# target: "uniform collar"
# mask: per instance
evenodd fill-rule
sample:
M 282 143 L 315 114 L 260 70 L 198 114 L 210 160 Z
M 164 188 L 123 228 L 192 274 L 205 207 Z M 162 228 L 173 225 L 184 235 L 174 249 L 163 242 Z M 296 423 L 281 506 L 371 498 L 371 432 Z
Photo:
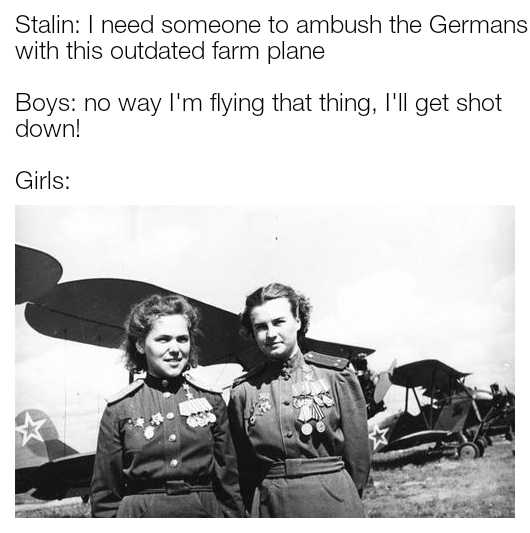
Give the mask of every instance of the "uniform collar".
M 184 379 L 182 375 L 175 378 L 162 378 L 156 377 L 150 374 L 146 374 L 145 383 L 152 388 L 154 388 L 163 391 L 168 391 L 175 390 L 179 389 L 184 381 Z
M 270 363 L 270 367 L 273 371 L 283 374 L 281 375 L 289 374 L 297 368 L 303 365 L 304 361 L 303 356 L 300 349 L 287 360 L 285 361 L 275 361 Z
M 290 369 L 294 369 L 300 366 L 301 366 L 304 361 L 303 356 L 299 348 L 298 351 L 294 354 L 286 361 L 282 364 L 282 367 Z

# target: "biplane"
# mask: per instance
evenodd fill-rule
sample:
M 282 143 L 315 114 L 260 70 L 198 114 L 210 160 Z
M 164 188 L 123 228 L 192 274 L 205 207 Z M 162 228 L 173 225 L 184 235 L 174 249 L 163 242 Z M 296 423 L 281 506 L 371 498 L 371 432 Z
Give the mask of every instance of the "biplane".
M 474 433 L 481 424 L 483 425 L 483 438 L 487 444 L 492 444 L 491 436 L 498 435 L 502 435 L 508 440 L 513 440 L 515 429 L 515 394 L 506 387 L 503 393 L 496 382 L 490 385 L 490 390 L 484 390 L 468 388 L 468 393 L 472 395 L 478 411 L 471 411 L 465 425 L 466 428 L 465 433 L 468 438 L 472 439 Z
M 514 415 L 514 400 L 502 402 L 498 399 L 494 400 L 492 395 L 466 386 L 464 380 L 470 374 L 461 372 L 435 359 L 427 359 L 392 368 L 379 378 L 390 384 L 405 388 L 405 404 L 404 409 L 383 419 L 372 426 L 369 434 L 374 453 L 405 449 L 424 444 L 433 443 L 438 447 L 449 446 L 456 448 L 460 458 L 476 458 L 482 456 L 489 442 L 488 437 L 500 428 L 507 433 L 507 427 L 511 427 L 511 419 Z M 417 414 L 411 414 L 413 404 Z
M 61 282 L 63 270 L 58 260 L 41 251 L 16 245 L 16 305 L 24 307 L 25 323 L 31 327 L 31 333 L 37 332 L 43 336 L 41 341 L 55 339 L 62 348 L 41 364 L 37 364 L 38 354 L 25 357 L 30 360 L 22 361 L 17 355 L 16 386 L 17 415 L 15 420 L 16 472 L 16 492 L 25 492 L 34 487 L 34 496 L 44 499 L 54 499 L 75 495 L 86 496 L 92 470 L 99 420 L 105 405 L 104 397 L 127 384 L 127 374 L 116 361 L 116 351 L 123 339 L 123 324 L 131 306 L 149 295 L 175 293 L 170 290 L 140 281 L 111 278 L 86 279 Z M 239 315 L 186 296 L 200 310 L 202 335 L 199 341 L 199 367 L 194 370 L 194 379 L 220 391 L 230 386 L 234 378 L 259 363 L 261 356 L 254 344 L 239 336 Z M 349 358 L 354 366 L 365 367 L 365 359 L 373 349 L 307 338 L 303 349 Z M 93 359 L 86 360 L 71 354 L 79 343 L 86 346 Z

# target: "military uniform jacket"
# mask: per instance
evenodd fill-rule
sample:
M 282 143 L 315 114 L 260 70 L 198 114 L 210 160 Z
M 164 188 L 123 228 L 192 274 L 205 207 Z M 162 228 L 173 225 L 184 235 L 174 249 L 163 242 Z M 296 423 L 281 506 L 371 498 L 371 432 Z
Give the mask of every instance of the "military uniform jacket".
M 242 516 L 243 509 L 238 482 L 237 464 L 232 440 L 229 431 L 226 407 L 221 395 L 200 389 L 182 378 L 163 380 L 148 375 L 145 380 L 135 382 L 108 402 L 101 421 L 91 489 L 92 515 L 98 517 L 112 517 L 116 515 L 120 502 L 125 495 L 134 493 L 135 487 L 163 486 L 165 481 L 180 480 L 195 485 L 199 482 L 211 482 L 225 516 Z M 190 392 L 196 398 L 205 398 L 212 407 L 208 422 L 201 425 L 189 424 L 186 416 L 180 413 L 179 404 L 189 399 Z
M 250 508 L 254 491 L 261 481 L 268 465 L 287 459 L 341 457 L 360 495 L 367 481 L 370 464 L 370 451 L 367 430 L 366 405 L 362 391 L 354 372 L 350 368 L 346 359 L 310 352 L 294 356 L 290 366 L 282 368 L 276 364 L 267 364 L 234 383 L 229 404 L 229 418 L 239 465 L 241 490 L 246 507 Z M 299 383 L 305 380 L 312 380 L 328 386 L 326 404 L 320 409 L 323 416 L 319 430 L 315 430 L 315 419 L 310 422 L 313 426 L 310 435 L 305 435 L 302 430 L 304 415 L 301 416 L 300 399 L 295 396 L 300 390 Z

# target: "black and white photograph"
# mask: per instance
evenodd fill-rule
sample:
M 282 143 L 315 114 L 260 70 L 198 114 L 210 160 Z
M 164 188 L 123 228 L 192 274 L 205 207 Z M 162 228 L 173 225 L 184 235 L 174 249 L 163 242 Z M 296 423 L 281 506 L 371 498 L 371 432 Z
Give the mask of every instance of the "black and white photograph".
M 119 206 L 17 205 L 15 212 L 15 517 L 354 518 L 511 518 L 515 517 L 515 211 L 511 206 L 453 205 L 316 205 L 308 206 L 243 206 L 141 205 Z

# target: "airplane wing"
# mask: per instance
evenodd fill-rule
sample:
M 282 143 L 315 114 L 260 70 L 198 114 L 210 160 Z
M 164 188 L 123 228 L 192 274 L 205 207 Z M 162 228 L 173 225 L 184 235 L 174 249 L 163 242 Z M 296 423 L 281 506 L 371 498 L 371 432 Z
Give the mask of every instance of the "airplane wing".
M 99 278 L 74 281 L 59 284 L 52 290 L 27 304 L 25 314 L 27 322 L 38 332 L 51 337 L 111 348 L 118 348 L 122 342 L 124 333 L 123 324 L 132 305 L 153 294 L 176 294 L 175 292 L 147 283 L 131 280 L 108 278 Z M 199 309 L 201 316 L 200 328 L 203 333 L 199 340 L 199 361 L 202 366 L 232 362 L 239 362 L 247 369 L 257 365 L 263 359 L 254 343 L 241 337 L 239 333 L 239 319 L 238 315 L 183 295 L 195 306 Z M 330 355 L 345 357 L 355 363 L 355 359 L 373 353 L 373 349 L 306 338 L 306 348 Z
M 353 362 L 356 358 L 369 355 L 375 352 L 374 349 L 355 346 L 319 340 L 307 337 L 304 342 L 305 342 L 304 348 L 308 351 L 314 351 L 328 355 L 346 358 Z
M 439 442 L 446 442 L 451 440 L 452 434 L 450 431 L 440 430 L 425 430 L 409 434 L 394 440 L 389 443 L 383 451 L 388 451 L 399 450 L 430 443 Z
M 81 280 L 59 284 L 51 291 L 28 304 L 25 313 L 27 322 L 38 332 L 51 337 L 111 348 L 118 348 L 122 342 L 124 333 L 123 324 L 132 305 L 153 294 L 175 294 L 174 292 L 154 285 L 137 281 L 111 278 Z M 206 365 L 234 361 L 237 353 L 249 347 L 250 342 L 246 342 L 238 335 L 239 323 L 237 315 L 185 296 L 201 313 L 201 331 L 207 333 L 199 338 L 199 364 Z
M 418 387 L 422 387 L 426 389 L 428 395 L 432 394 L 447 393 L 454 390 L 457 381 L 470 374 L 458 371 L 447 365 L 435 359 L 427 359 L 396 367 L 391 376 L 391 380 L 393 384 L 400 386 L 413 388 Z
M 47 462 L 38 467 L 16 469 L 15 475 L 16 493 L 26 492 L 31 489 L 35 489 L 31 496 L 39 499 L 50 500 L 76 496 L 86 496 L 90 485 L 95 457 L 95 453 L 74 454 Z
M 41 251 L 31 248 L 19 245 L 15 245 L 15 304 L 20 304 L 37 298 L 55 287 L 62 275 L 63 271 L 61 264 L 53 257 Z

